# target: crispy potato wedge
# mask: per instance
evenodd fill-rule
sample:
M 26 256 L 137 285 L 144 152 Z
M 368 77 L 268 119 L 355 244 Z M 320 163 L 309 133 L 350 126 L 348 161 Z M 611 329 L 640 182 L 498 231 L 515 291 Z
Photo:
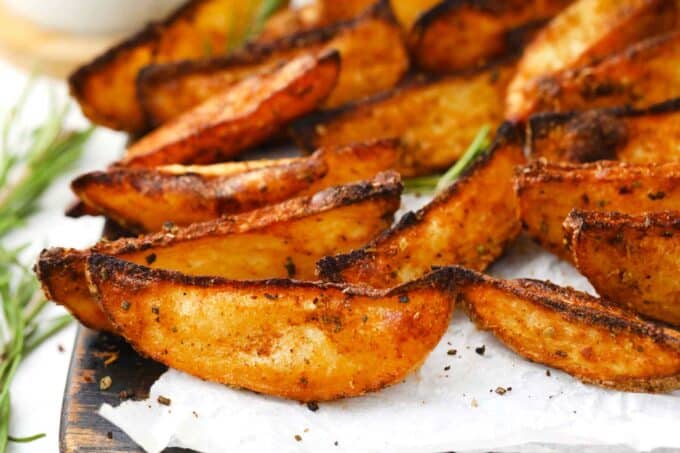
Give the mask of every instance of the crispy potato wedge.
M 420 277 L 430 271 L 432 267 L 459 263 L 477 269 L 483 270 L 503 253 L 506 245 L 513 240 L 520 230 L 517 202 L 513 192 L 512 177 L 515 167 L 524 161 L 519 130 L 506 123 L 501 128 L 489 153 L 469 169 L 464 176 L 416 213 L 408 213 L 393 227 L 383 233 L 364 247 L 347 254 L 323 258 L 317 265 L 319 276 L 324 280 L 367 285 L 378 288 L 388 288 Z
M 619 160 L 632 163 L 660 163 L 680 160 L 680 97 L 642 109 L 616 108 L 591 110 L 575 113 L 545 113 L 532 116 L 528 123 L 528 145 L 529 153 L 532 158 L 544 158 L 550 161 L 581 162 L 591 162 L 601 160 Z
M 537 161 L 518 171 L 515 181 L 523 227 L 531 237 L 548 250 L 567 260 L 571 260 L 572 256 L 565 245 L 562 227 L 564 220 L 572 209 L 604 211 L 617 211 L 634 214 L 652 211 L 680 209 L 680 163 L 633 165 L 615 162 L 600 162 L 592 164 L 553 164 Z
M 322 257 L 351 250 L 364 244 L 391 225 L 393 216 L 400 203 L 401 184 L 397 173 L 387 172 L 378 175 L 373 180 L 329 188 L 312 196 L 296 198 L 258 210 L 197 224 L 184 228 L 170 227 L 159 233 L 128 239 L 102 242 L 87 251 L 68 250 L 57 248 L 43 251 L 36 266 L 36 272 L 47 298 L 65 306 L 86 326 L 100 330 L 112 330 L 101 312 L 95 310 L 84 277 L 85 260 L 92 253 L 108 254 L 132 262 L 194 275 L 213 275 L 233 279 L 256 279 L 293 277 L 304 280 L 314 279 L 315 262 Z
M 671 99 L 680 97 L 680 52 L 680 31 L 646 39 L 629 47 L 623 51 L 606 57 L 600 62 L 575 69 L 564 70 L 552 75 L 542 78 L 536 86 L 536 92 L 531 100 L 530 113 L 551 111 L 556 112 L 581 111 L 590 109 L 615 107 L 624 105 L 636 108 L 642 108 Z
M 291 34 L 312 29 L 328 23 L 323 13 L 323 6 L 321 1 L 315 1 L 297 8 L 289 7 L 281 10 L 271 15 L 265 23 L 259 35 L 253 39 L 257 42 L 265 42 L 275 40 Z
M 447 168 L 460 157 L 479 130 L 484 124 L 499 125 L 503 121 L 502 101 L 507 83 L 512 76 L 514 63 L 506 63 L 473 74 L 426 80 L 421 79 L 408 81 L 395 89 L 372 98 L 330 110 L 314 113 L 293 123 L 292 130 L 293 136 L 301 147 L 310 151 L 323 146 L 344 145 L 376 138 L 398 138 L 400 142 L 400 153 L 397 169 L 402 175 L 409 176 L 428 174 Z
M 645 320 L 606 301 L 575 290 L 536 280 L 499 280 L 462 268 L 452 270 L 463 307 L 479 328 L 491 332 L 508 347 L 524 358 L 565 371 L 583 382 L 625 391 L 642 392 L 669 392 L 680 388 L 680 332 Z
M 582 66 L 624 49 L 630 45 L 645 38 L 673 30 L 677 25 L 677 5 L 675 0 L 577 0 L 551 21 L 528 47 L 519 63 L 517 72 L 508 90 L 506 105 L 506 118 L 520 122 L 526 119 L 529 113 L 541 79 L 567 69 Z
M 666 211 L 635 215 L 608 212 L 572 211 L 565 222 L 565 236 L 569 242 L 577 267 L 588 279 L 600 295 L 645 316 L 675 325 L 680 326 L 680 239 L 680 211 Z
M 230 43 L 237 42 L 248 32 L 249 25 L 258 13 L 261 1 L 217 0 L 191 0 L 163 22 L 151 24 L 141 31 L 107 51 L 93 61 L 81 67 L 70 76 L 69 81 L 71 93 L 79 103 L 85 115 L 94 122 L 111 128 L 133 132 L 140 132 L 146 128 L 144 116 L 137 100 L 135 82 L 138 71 L 149 64 L 176 61 L 204 56 L 208 51 L 220 54 L 227 52 Z
M 213 277 L 193 277 L 178 273 L 151 269 L 95 253 L 87 261 L 87 275 L 99 303 L 117 330 L 140 353 L 169 366 L 204 379 L 275 396 L 303 401 L 321 401 L 360 395 L 398 383 L 422 363 L 446 331 L 454 305 L 449 269 L 442 269 L 419 280 L 388 291 L 379 291 L 357 287 L 288 280 L 236 281 Z
M 76 178 L 71 185 L 74 192 L 85 204 L 87 213 L 107 216 L 131 231 L 144 232 L 159 231 L 167 221 L 181 226 L 248 211 L 277 203 L 294 197 L 310 195 L 329 187 L 371 178 L 380 172 L 394 168 L 397 154 L 395 143 L 387 140 L 345 147 L 320 149 L 308 157 L 265 161 L 261 164 L 257 161 L 196 166 L 181 166 L 177 165 L 148 169 L 112 167 L 107 170 L 88 173 Z
M 140 73 L 138 81 L 138 93 L 150 124 L 156 126 L 176 117 L 246 77 L 267 70 L 283 61 L 312 52 L 336 50 L 341 54 L 342 66 L 337 84 L 325 101 L 326 106 L 334 106 L 370 95 L 392 87 L 401 79 L 409 64 L 406 48 L 402 41 L 401 32 L 386 1 L 381 1 L 358 18 L 287 36 L 275 41 L 251 45 L 231 56 L 148 67 Z
M 289 121 L 314 109 L 331 92 L 337 80 L 340 68 L 340 57 L 338 51 L 330 51 L 317 56 L 302 56 L 271 72 L 247 79 L 229 88 L 145 136 L 130 147 L 121 161 L 122 165 L 132 167 L 150 167 L 168 164 L 201 163 L 211 163 L 233 157 L 248 148 L 256 145 L 275 135 Z
M 440 73 L 448 73 L 486 65 L 490 59 L 521 49 L 544 23 L 569 4 L 571 0 L 445 0 L 421 15 L 410 31 L 408 41 L 414 61 L 423 70 Z

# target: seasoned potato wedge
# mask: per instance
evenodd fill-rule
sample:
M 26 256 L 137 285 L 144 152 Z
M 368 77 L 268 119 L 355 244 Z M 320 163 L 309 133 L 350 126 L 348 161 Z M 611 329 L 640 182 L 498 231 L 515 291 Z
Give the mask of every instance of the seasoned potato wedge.
M 532 116 L 528 123 L 528 149 L 532 158 L 544 158 L 550 161 L 581 162 L 590 162 L 600 160 L 618 160 L 634 163 L 654 163 L 671 162 L 680 160 L 680 97 L 643 109 L 616 108 L 591 110 L 577 113 L 545 113 Z
M 259 35 L 254 38 L 255 41 L 260 42 L 272 41 L 291 34 L 312 29 L 328 23 L 323 13 L 323 6 L 321 1 L 315 1 L 297 8 L 285 8 L 271 15 L 264 24 L 262 30 Z
M 512 178 L 515 167 L 523 162 L 520 132 L 509 124 L 504 124 L 501 128 L 489 153 L 468 170 L 464 176 L 416 213 L 408 213 L 394 226 L 363 247 L 348 254 L 324 258 L 317 264 L 319 276 L 325 280 L 367 285 L 378 288 L 388 288 L 420 277 L 430 271 L 432 267 L 453 264 L 462 264 L 477 269 L 483 270 L 503 253 L 505 247 L 520 231 L 516 198 L 513 193 Z
M 203 166 L 181 166 L 177 165 L 147 169 L 120 167 L 84 174 L 73 181 L 71 186 L 76 195 L 83 201 L 89 213 L 102 214 L 133 231 L 144 232 L 159 231 L 167 221 L 182 226 L 256 209 L 295 197 L 313 194 L 328 187 L 371 178 L 380 172 L 394 168 L 397 154 L 395 144 L 390 141 L 377 141 L 370 143 L 338 148 L 324 148 L 307 157 L 288 159 L 218 164 Z
M 112 48 L 71 75 L 69 83 L 72 94 L 80 104 L 84 114 L 95 123 L 116 129 L 137 132 L 144 130 L 146 125 L 136 94 L 135 80 L 140 69 L 152 63 L 162 63 L 200 57 L 209 52 L 225 54 L 230 43 L 237 42 L 248 32 L 248 27 L 259 10 L 261 1 L 219 0 L 191 0 L 162 23 L 151 24 L 143 30 Z
M 277 133 L 286 123 L 312 110 L 331 92 L 337 80 L 340 68 L 340 58 L 338 52 L 332 51 L 316 56 L 302 56 L 270 72 L 247 79 L 229 88 L 147 135 L 129 147 L 120 164 L 131 167 L 149 167 L 168 164 L 209 163 L 230 158 L 242 151 L 260 143 Z
M 549 19 L 569 4 L 572 0 L 479 0 L 472 1 L 446 0 L 437 4 L 420 17 L 411 30 L 408 40 L 412 55 L 417 65 L 426 71 L 442 73 L 453 72 L 487 64 L 489 60 L 510 52 L 516 52 Z
M 509 348 L 527 359 L 563 370 L 584 382 L 626 391 L 643 392 L 669 392 L 680 388 L 680 332 L 644 320 L 608 302 L 574 290 L 535 280 L 499 280 L 457 267 L 454 271 L 456 287 L 462 300 L 462 306 L 480 329 L 490 331 Z
M 322 146 L 344 145 L 376 138 L 398 138 L 400 142 L 400 153 L 397 170 L 407 176 L 427 174 L 447 168 L 460 157 L 483 125 L 499 125 L 503 119 L 502 99 L 508 82 L 513 72 L 514 64 L 507 63 L 469 75 L 454 76 L 432 80 L 413 80 L 405 83 L 393 90 L 363 101 L 312 114 L 295 122 L 292 127 L 293 136 L 302 147 L 310 151 Z
M 638 41 L 651 36 L 673 30 L 677 24 L 677 5 L 675 0 L 577 0 L 551 21 L 527 48 L 518 66 L 517 73 L 509 87 L 506 103 L 506 117 L 512 120 L 525 120 L 529 113 L 541 79 L 567 69 L 586 65 L 610 54 L 621 50 Z
M 442 269 L 418 280 L 388 291 L 379 291 L 357 287 L 288 280 L 236 281 L 213 277 L 193 277 L 178 273 L 151 269 L 95 253 L 87 261 L 87 275 L 99 303 L 119 332 L 140 353 L 169 366 L 204 379 L 275 396 L 304 401 L 320 401 L 360 395 L 398 383 L 422 363 L 446 331 L 454 307 L 449 269 Z
M 680 326 L 680 230 L 680 211 L 666 211 L 636 215 L 612 213 L 572 211 L 565 223 L 565 235 L 573 252 L 574 260 L 578 268 L 588 279 L 600 295 L 648 317 Z
M 275 41 L 252 45 L 230 56 L 149 67 L 140 73 L 138 88 L 140 100 L 152 125 L 156 126 L 176 117 L 248 76 L 267 70 L 283 61 L 312 52 L 336 50 L 341 53 L 342 65 L 338 82 L 326 100 L 326 105 L 334 106 L 391 88 L 400 80 L 408 67 L 408 55 L 401 38 L 401 31 L 396 23 L 388 3 L 383 1 L 358 18 L 287 36 Z
M 579 111 L 598 108 L 607 108 L 626 105 L 637 108 L 642 108 L 680 96 L 680 31 L 650 38 L 633 45 L 621 52 L 613 54 L 594 64 L 575 69 L 564 70 L 541 79 L 531 100 L 530 113 L 547 111 L 558 112 Z
M 523 227 L 528 234 L 548 250 L 567 260 L 571 260 L 571 254 L 565 247 L 562 223 L 572 209 L 581 209 L 601 211 L 617 211 L 633 214 L 651 211 L 680 209 L 680 163 L 635 165 L 613 162 L 600 162 L 592 164 L 553 164 L 537 161 L 518 171 L 515 181 Z
M 47 298 L 65 306 L 86 326 L 101 330 L 111 330 L 105 317 L 95 311 L 84 277 L 85 259 L 93 252 L 115 256 L 128 261 L 195 275 L 213 275 L 233 279 L 257 279 L 287 277 L 314 279 L 315 262 L 323 256 L 349 251 L 364 244 L 391 225 L 393 216 L 400 203 L 401 184 L 395 172 L 382 173 L 372 180 L 327 189 L 312 196 L 292 199 L 276 205 L 221 219 L 195 224 L 185 228 L 169 227 L 162 232 L 136 238 L 102 242 L 85 251 L 54 249 L 43 251 L 35 268 Z

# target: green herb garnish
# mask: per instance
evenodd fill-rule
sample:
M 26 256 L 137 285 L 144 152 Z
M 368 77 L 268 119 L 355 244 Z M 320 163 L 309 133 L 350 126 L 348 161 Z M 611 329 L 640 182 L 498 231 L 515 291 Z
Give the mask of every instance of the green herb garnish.
M 405 179 L 404 184 L 406 193 L 439 193 L 456 181 L 469 167 L 478 157 L 486 152 L 489 146 L 488 134 L 490 129 L 488 125 L 484 125 L 479 131 L 461 158 L 442 175 L 434 175 Z
M 92 128 L 81 132 L 66 132 L 63 125 L 67 107 L 55 108 L 53 102 L 47 120 L 29 135 L 23 138 L 16 130 L 16 120 L 30 94 L 32 85 L 32 80 L 21 95 L 19 101 L 8 113 L 3 124 L 0 145 L 0 241 L 13 230 L 25 224 L 28 217 L 36 211 L 40 197 L 55 179 L 71 168 L 81 156 L 84 144 L 92 134 Z M 40 316 L 47 304 L 40 290 L 39 284 L 32 272 L 20 262 L 19 255 L 25 248 L 8 249 L 0 242 L 0 452 L 5 453 L 8 442 L 29 442 L 42 438 L 44 434 L 22 437 L 9 436 L 10 404 L 10 388 L 12 380 L 22 360 L 30 353 L 72 321 L 71 315 L 63 315 L 51 320 L 43 320 Z

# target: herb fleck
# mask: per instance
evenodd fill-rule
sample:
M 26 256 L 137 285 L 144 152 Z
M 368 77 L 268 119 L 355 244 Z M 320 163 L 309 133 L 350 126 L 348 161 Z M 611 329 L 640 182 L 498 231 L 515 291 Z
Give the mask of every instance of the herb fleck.
M 407 295 L 403 294 L 405 295 L 400 295 L 398 301 L 403 304 L 409 303 L 409 299 L 408 295 Z
M 125 300 L 121 303 L 121 309 L 125 311 L 128 311 L 131 305 L 129 301 Z
M 145 258 L 146 263 L 149 265 L 153 264 L 156 260 L 157 259 L 157 255 L 154 253 L 148 254 Z

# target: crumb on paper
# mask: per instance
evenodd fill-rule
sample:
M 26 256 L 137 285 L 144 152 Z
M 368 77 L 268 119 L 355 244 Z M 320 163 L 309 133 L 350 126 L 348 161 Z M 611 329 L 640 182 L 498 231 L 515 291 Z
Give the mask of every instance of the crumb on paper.
M 504 395 L 506 394 L 508 390 L 505 388 L 500 386 L 495 389 L 495 393 L 499 395 Z
M 456 355 L 457 351 L 456 349 L 450 349 L 447 351 L 447 355 L 452 355 L 450 356 Z
M 485 353 L 485 345 L 482 345 L 482 346 L 475 348 L 475 352 L 478 354 L 483 356 Z
M 471 406 L 475 408 L 479 407 L 478 406 L 478 403 L 476 399 L 474 397 L 471 401 Z
M 297 433 L 294 437 L 294 439 L 298 442 L 302 441 L 302 437 L 298 434 Z
M 161 395 L 159 395 L 157 399 L 157 402 L 162 405 L 169 406 L 171 405 L 171 399 Z

